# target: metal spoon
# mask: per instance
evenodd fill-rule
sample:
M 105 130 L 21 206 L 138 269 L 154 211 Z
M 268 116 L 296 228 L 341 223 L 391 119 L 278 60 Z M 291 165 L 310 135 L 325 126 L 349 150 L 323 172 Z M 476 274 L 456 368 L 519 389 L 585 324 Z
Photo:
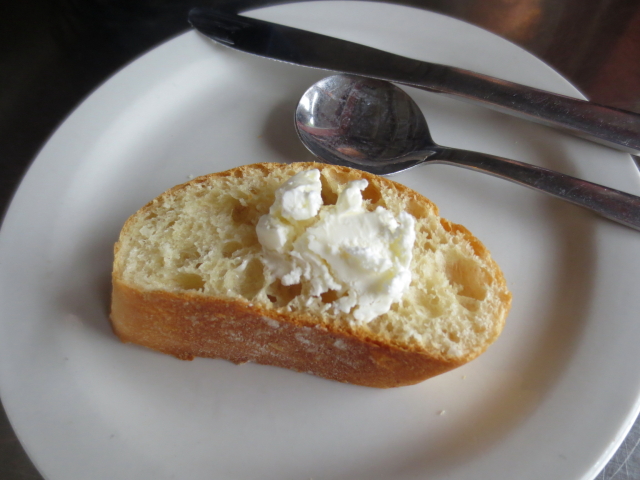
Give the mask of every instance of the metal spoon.
M 582 180 L 550 170 L 516 161 L 481 153 L 440 146 L 433 142 L 424 116 L 415 102 L 403 91 L 389 82 L 349 75 L 335 75 L 321 80 L 308 89 L 300 99 L 295 115 L 295 125 L 301 141 L 311 152 L 325 162 L 356 168 L 378 175 L 393 174 L 426 163 L 450 164 L 489 174 L 541 191 L 591 210 L 605 217 L 640 231 L 640 197 Z

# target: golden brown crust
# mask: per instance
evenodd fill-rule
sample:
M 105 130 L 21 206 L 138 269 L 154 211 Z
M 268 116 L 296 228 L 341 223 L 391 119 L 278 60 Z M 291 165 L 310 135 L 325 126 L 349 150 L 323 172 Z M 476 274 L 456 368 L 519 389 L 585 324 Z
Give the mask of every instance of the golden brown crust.
M 115 246 L 111 322 L 115 332 L 123 342 L 131 342 L 187 360 L 197 357 L 222 358 L 236 363 L 253 362 L 296 370 L 347 383 L 383 388 L 414 384 L 462 365 L 479 355 L 481 351 L 457 358 L 448 358 L 437 352 L 429 354 L 416 345 L 400 346 L 382 342 L 366 330 L 347 330 L 339 326 L 319 322 L 315 317 L 252 305 L 247 300 L 209 296 L 195 291 L 177 293 L 161 291 L 144 291 L 126 283 L 121 276 L 125 266 L 119 255 L 120 241 Z M 343 167 L 314 163 L 296 164 L 295 170 L 318 168 L 345 182 L 364 177 L 370 184 L 394 190 L 405 199 L 410 213 L 417 217 L 437 214 L 437 208 L 432 202 L 406 187 L 387 179 Z M 204 176 L 174 187 L 150 202 L 127 221 L 122 229 L 121 238 L 128 234 L 135 217 L 149 213 L 157 203 L 194 184 L 207 183 L 214 177 L 265 175 L 273 171 L 289 168 L 281 164 L 255 164 Z M 493 275 L 502 288 L 502 306 L 495 320 L 493 336 L 485 348 L 500 334 L 511 303 L 511 297 L 502 274 L 485 247 L 466 228 L 441 219 L 444 230 L 458 233 L 469 241 L 475 253 L 494 267 Z
M 329 327 L 292 321 L 272 311 L 268 312 L 240 300 L 161 292 L 142 292 L 115 279 L 113 285 L 111 320 L 115 332 L 123 342 L 135 343 L 186 360 L 191 360 L 195 357 L 222 358 L 237 363 L 253 362 L 296 370 L 347 383 L 382 388 L 410 385 L 455 368 L 460 364 L 431 358 L 427 355 L 369 341 L 338 331 L 331 331 Z

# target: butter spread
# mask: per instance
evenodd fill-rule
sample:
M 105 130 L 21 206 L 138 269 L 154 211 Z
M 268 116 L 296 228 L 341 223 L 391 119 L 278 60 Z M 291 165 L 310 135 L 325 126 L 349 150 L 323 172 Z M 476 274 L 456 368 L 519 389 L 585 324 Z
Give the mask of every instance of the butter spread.
M 351 313 L 356 321 L 366 323 L 389 310 L 392 304 L 401 300 L 411 281 L 410 265 L 415 237 L 415 218 L 403 211 L 396 217 L 382 206 L 368 212 L 363 205 L 362 191 L 368 186 L 367 180 L 356 180 L 347 184 L 338 197 L 336 205 L 322 205 L 320 172 L 315 169 L 298 173 L 285 182 L 276 192 L 276 198 L 268 213 L 260 218 L 256 231 L 264 253 L 264 263 L 268 273 L 279 279 L 286 286 L 308 282 L 311 296 L 316 297 L 333 290 L 336 298 L 327 308 L 333 308 L 335 313 Z

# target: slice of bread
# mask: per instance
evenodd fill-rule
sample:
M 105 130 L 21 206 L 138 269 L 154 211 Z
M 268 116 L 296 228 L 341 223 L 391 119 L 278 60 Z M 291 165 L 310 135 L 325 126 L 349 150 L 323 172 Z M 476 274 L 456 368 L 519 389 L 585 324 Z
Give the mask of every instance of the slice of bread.
M 228 359 L 235 363 L 254 362 L 297 370 L 348 383 L 384 388 L 413 384 L 466 363 L 481 354 L 500 334 L 512 300 L 501 271 L 485 247 L 466 229 L 439 217 L 436 206 L 418 193 L 388 179 L 347 168 L 314 163 L 255 164 L 201 177 L 166 191 L 128 219 L 115 246 L 111 323 L 119 338 L 190 361 L 196 356 Z M 368 211 L 382 205 L 396 216 L 403 210 L 415 217 L 416 238 L 411 265 L 412 283 L 401 301 L 393 305 L 390 311 L 365 324 L 354 322 L 348 313 L 328 313 L 324 303 L 335 301 L 328 295 L 310 297 L 308 284 L 285 286 L 278 280 L 269 282 L 262 263 L 263 251 L 256 234 L 256 223 L 273 205 L 276 190 L 292 175 L 308 169 L 320 169 L 324 204 L 333 204 L 342 188 L 350 181 L 365 178 L 369 183 L 363 194 Z

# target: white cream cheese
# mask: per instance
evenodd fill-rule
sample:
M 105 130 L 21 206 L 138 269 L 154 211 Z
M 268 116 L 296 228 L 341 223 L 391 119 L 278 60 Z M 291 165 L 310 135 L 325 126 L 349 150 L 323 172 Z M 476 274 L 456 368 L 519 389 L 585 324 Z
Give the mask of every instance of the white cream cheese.
M 404 211 L 396 217 L 382 206 L 371 212 L 363 208 L 362 191 L 369 185 L 366 180 L 351 181 L 339 195 L 336 204 L 324 206 L 321 194 L 320 172 L 316 169 L 298 173 L 282 185 L 276 192 L 276 199 L 268 214 L 260 218 L 256 231 L 264 252 L 264 263 L 269 273 L 280 280 L 286 286 L 309 281 L 311 295 L 316 297 L 328 291 L 335 291 L 337 298 L 331 305 L 335 312 L 352 313 L 356 321 L 366 323 L 389 310 L 392 304 L 401 300 L 411 281 L 410 265 L 415 237 L 415 219 Z

